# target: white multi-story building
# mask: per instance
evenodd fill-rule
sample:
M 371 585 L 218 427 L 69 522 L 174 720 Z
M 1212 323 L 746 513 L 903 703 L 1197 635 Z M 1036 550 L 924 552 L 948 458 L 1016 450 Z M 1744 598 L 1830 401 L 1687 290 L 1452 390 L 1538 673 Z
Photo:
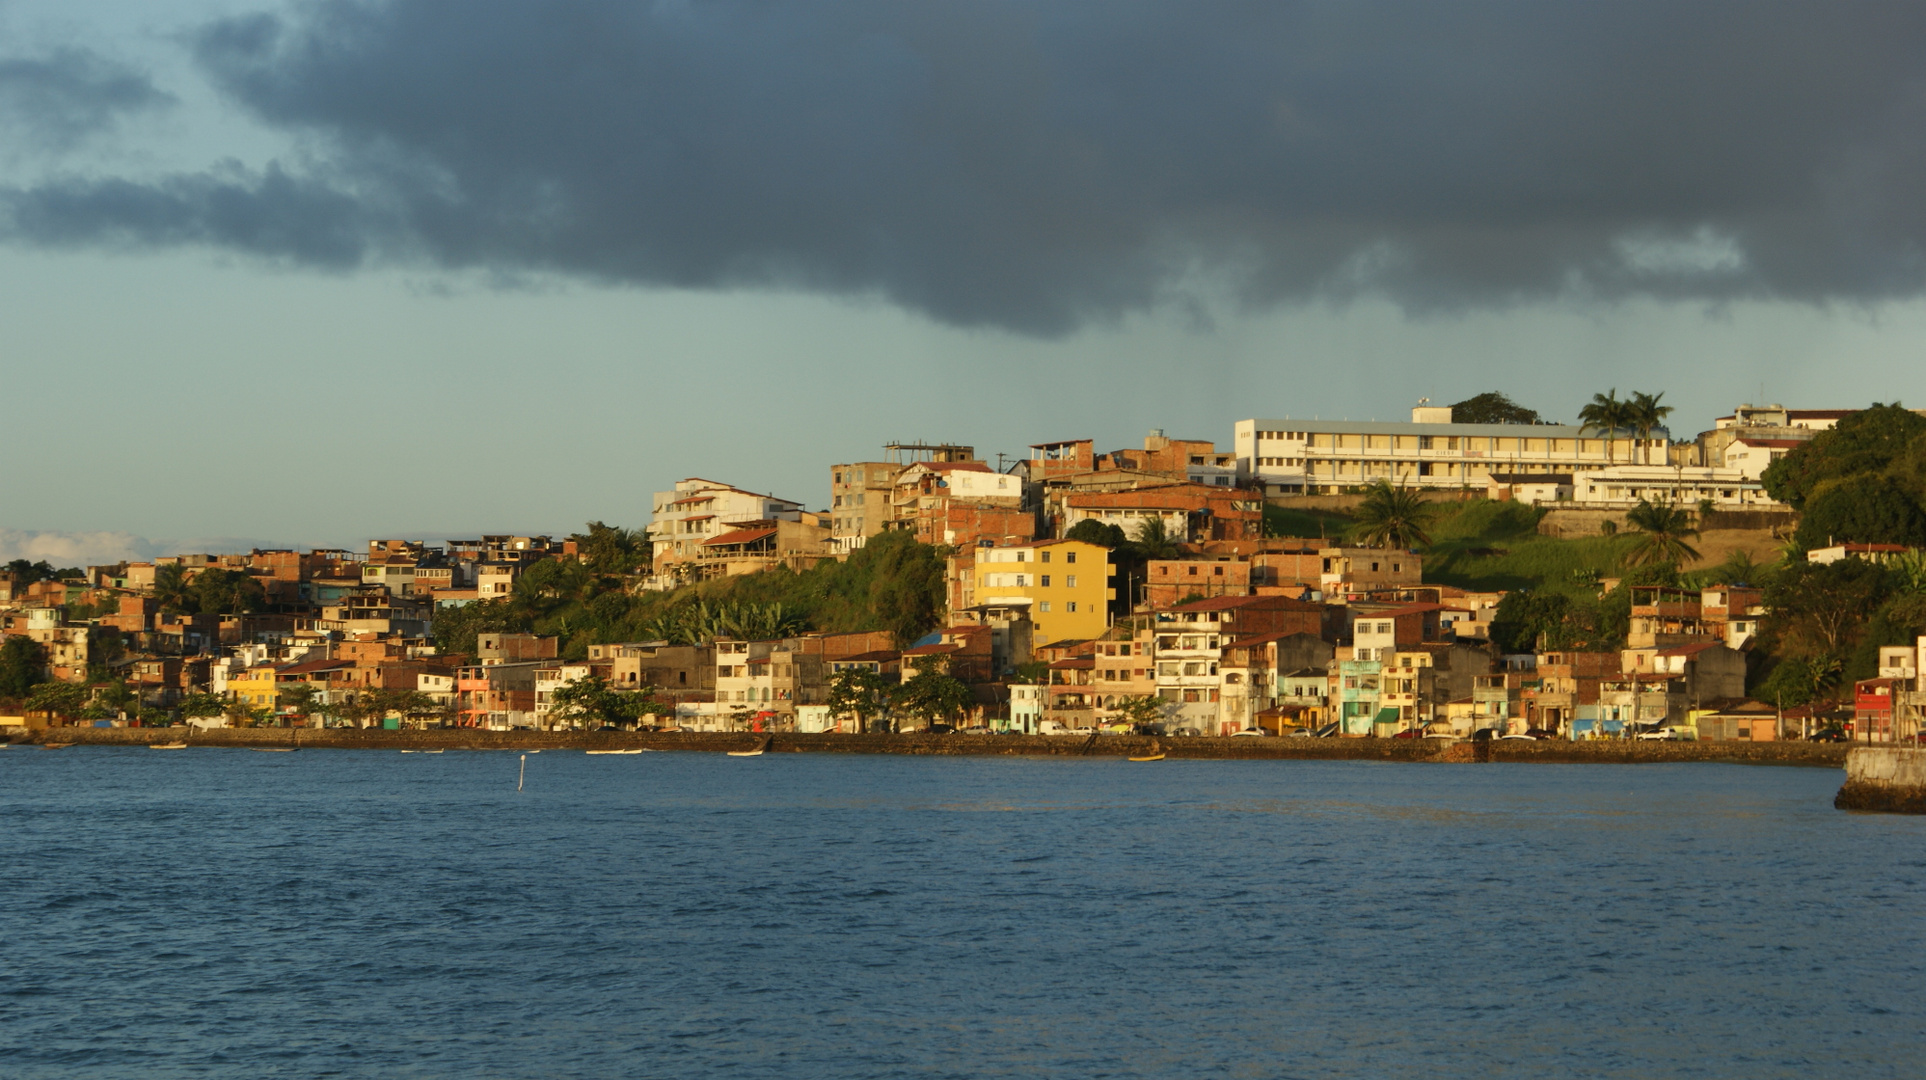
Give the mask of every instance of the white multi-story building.
M 1450 408 L 1420 406 L 1412 410 L 1412 422 L 1365 422 L 1292 419 L 1249 419 L 1235 423 L 1233 445 L 1240 475 L 1261 482 L 1267 494 L 1329 494 L 1383 480 L 1410 487 L 1436 489 L 1484 488 L 1491 474 L 1578 474 L 1611 466 L 1668 462 L 1669 434 L 1660 428 L 1643 441 L 1624 431 L 1613 435 L 1571 425 L 1458 424 L 1450 422 Z
M 725 484 L 694 477 L 677 482 L 672 490 L 654 493 L 651 519 L 647 528 L 657 575 L 662 574 L 665 564 L 693 559 L 700 554 L 703 542 L 731 530 L 736 523 L 775 520 L 800 521 L 803 503 L 746 491 Z

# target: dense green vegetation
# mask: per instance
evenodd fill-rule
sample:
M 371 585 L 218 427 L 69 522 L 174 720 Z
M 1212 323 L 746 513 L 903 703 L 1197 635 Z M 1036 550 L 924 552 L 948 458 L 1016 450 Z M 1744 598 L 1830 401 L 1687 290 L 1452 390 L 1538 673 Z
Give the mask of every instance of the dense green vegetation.
M 631 592 L 625 571 L 639 555 L 614 529 L 601 536 L 604 546 L 585 561 L 550 560 L 530 567 L 518 579 L 511 597 L 441 610 L 434 621 L 437 644 L 447 652 L 473 653 L 477 634 L 490 631 L 527 632 L 559 636 L 563 658 L 582 659 L 590 644 L 645 640 L 698 643 L 721 637 L 764 638 L 810 630 L 833 632 L 885 630 L 905 646 L 939 626 L 944 608 L 944 549 L 918 543 L 908 532 L 880 533 L 845 562 L 827 561 L 801 574 L 781 568 L 762 573 L 703 582 L 667 592 Z
M 1897 404 L 1876 404 L 1843 418 L 1835 428 L 1798 447 L 1766 469 L 1763 480 L 1767 493 L 1803 512 L 1797 542 L 1804 549 L 1846 542 L 1926 545 L 1926 419 Z
M 1521 424 L 1532 425 L 1544 423 L 1539 413 L 1516 403 L 1503 394 L 1495 391 L 1480 394 L 1450 406 L 1453 422 L 1464 424 Z

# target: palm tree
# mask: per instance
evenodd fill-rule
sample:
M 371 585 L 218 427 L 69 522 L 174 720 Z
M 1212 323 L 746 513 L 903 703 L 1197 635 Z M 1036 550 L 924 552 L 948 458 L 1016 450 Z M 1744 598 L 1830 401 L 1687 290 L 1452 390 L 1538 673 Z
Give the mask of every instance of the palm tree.
M 1432 515 L 1432 508 L 1426 504 L 1417 491 L 1400 486 L 1395 488 L 1387 481 L 1380 479 L 1369 488 L 1365 498 L 1358 508 L 1353 534 L 1358 541 L 1368 546 L 1406 549 L 1429 545 L 1432 540 L 1424 528 Z
M 1687 538 L 1697 537 L 1699 530 L 1692 528 L 1690 513 L 1669 503 L 1652 503 L 1643 499 L 1626 516 L 1626 521 L 1643 534 L 1624 557 L 1627 565 L 1636 566 L 1666 562 L 1679 563 L 1699 560 L 1699 552 L 1686 543 Z
M 1673 407 L 1659 405 L 1663 392 L 1653 396 L 1642 392 L 1634 392 L 1633 397 L 1627 404 L 1626 422 L 1637 432 L 1642 447 L 1648 442 L 1652 430 L 1664 426 L 1665 419 L 1674 411 Z
M 153 594 L 162 610 L 169 613 L 185 613 L 199 610 L 199 603 L 194 593 L 191 577 L 180 563 L 169 563 L 161 566 L 155 572 Z
M 1594 394 L 1593 401 L 1580 409 L 1581 431 L 1589 430 L 1604 433 L 1608 444 L 1608 464 L 1613 461 L 1615 441 L 1618 432 L 1629 425 L 1631 402 L 1618 399 L 1614 388 L 1606 394 Z
M 1146 559 L 1164 560 L 1174 558 L 1181 554 L 1178 539 L 1169 535 L 1162 517 L 1153 517 L 1139 521 L 1134 542 L 1140 554 Z

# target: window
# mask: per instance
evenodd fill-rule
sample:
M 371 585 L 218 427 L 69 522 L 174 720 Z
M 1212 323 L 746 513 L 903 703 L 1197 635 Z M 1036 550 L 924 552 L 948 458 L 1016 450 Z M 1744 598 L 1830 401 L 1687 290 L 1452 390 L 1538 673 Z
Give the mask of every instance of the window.
M 1186 572 L 1188 576 L 1196 576 L 1199 570 L 1193 565 L 1186 568 Z
M 1066 603 L 1066 612 L 1071 613 L 1076 613 L 1078 610 L 1078 603 L 1075 601 L 1070 601 Z
M 1077 561 L 1077 553 L 1073 551 L 1066 553 L 1065 563 L 1075 564 Z
M 1020 574 L 1015 575 L 1017 587 L 1028 587 L 1028 575 Z
M 1041 612 L 1048 613 L 1051 611 L 1051 603 L 1048 601 L 1042 601 L 1039 606 Z
M 1019 550 L 1015 554 L 1015 561 L 1020 563 L 1026 561 L 1027 552 Z
M 1040 553 L 1040 561 L 1046 563 L 1052 562 L 1052 552 L 1045 550 Z
M 1068 588 L 1077 588 L 1077 579 L 1076 575 L 1066 575 L 1065 580 L 1065 586 Z

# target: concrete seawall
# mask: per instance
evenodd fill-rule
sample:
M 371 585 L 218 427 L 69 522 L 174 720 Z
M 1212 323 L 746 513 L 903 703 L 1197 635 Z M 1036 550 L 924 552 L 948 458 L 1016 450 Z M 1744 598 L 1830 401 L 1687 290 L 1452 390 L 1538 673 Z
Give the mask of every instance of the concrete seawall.
M 1599 764 L 1715 762 L 1840 768 L 1848 748 L 1837 744 L 1798 743 L 1580 742 L 1506 740 L 1485 744 L 1433 739 L 1297 739 L 1213 737 L 1047 736 L 785 734 L 490 731 L 470 729 L 424 730 L 241 728 L 189 732 L 183 729 L 99 728 L 53 728 L 15 737 L 15 744 L 135 746 L 179 742 L 201 747 L 330 749 L 573 750 L 639 748 L 667 751 L 716 752 L 750 750 L 768 740 L 768 753 L 792 752 L 961 756 L 1145 756 L 1161 752 L 1169 759 L 1365 760 L 1417 762 Z
M 1857 747 L 1852 750 L 1846 761 L 1847 780 L 1834 800 L 1838 809 L 1919 814 L 1926 813 L 1926 750 L 1891 747 Z

